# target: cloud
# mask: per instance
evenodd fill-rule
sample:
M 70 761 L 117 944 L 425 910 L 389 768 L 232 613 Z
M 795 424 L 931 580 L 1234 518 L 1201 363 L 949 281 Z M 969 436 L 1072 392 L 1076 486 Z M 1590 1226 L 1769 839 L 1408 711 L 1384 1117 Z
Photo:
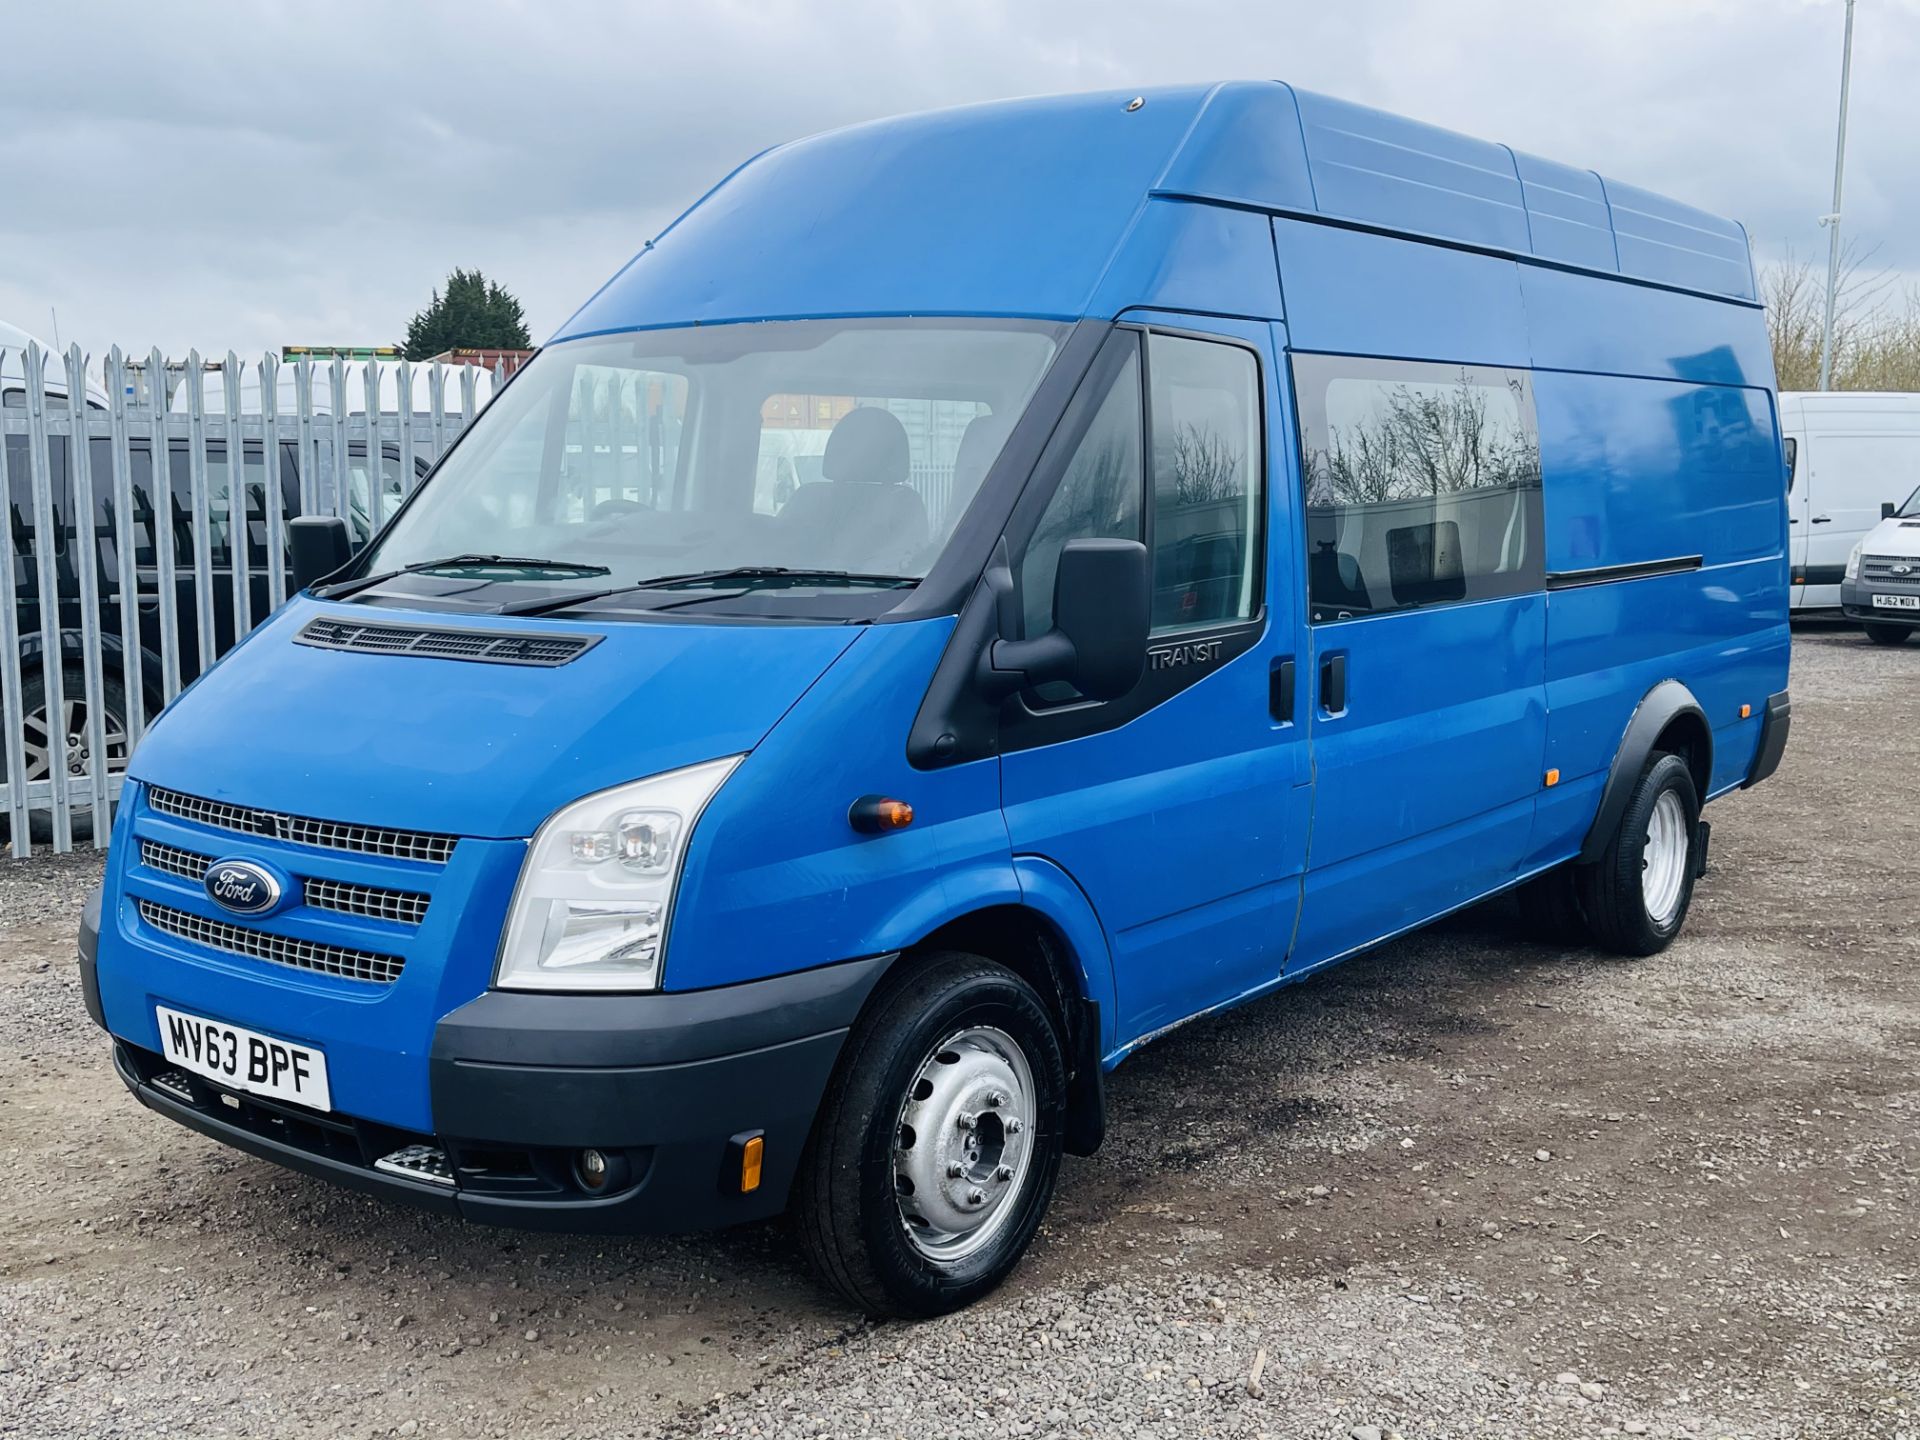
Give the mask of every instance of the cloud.
M 1159 0 L 785 3 L 353 3 L 315 9 L 143 3 L 10 8 L 0 78 L 0 316 L 45 333 L 56 306 L 63 336 L 88 346 L 253 351 L 286 343 L 389 342 L 452 266 L 479 266 L 517 292 L 543 335 L 664 223 L 744 157 L 797 135 L 890 113 L 1020 94 L 1249 76 L 1282 78 L 1585 166 L 1744 220 L 1763 256 L 1824 251 L 1815 218 L 1828 209 L 1842 7 L 1808 0 L 1618 0 L 1600 7 L 1499 0 L 1350 0 L 1345 4 Z M 1858 16 L 1846 229 L 1883 266 L 1920 274 L 1920 186 L 1915 186 L 1920 0 L 1877 0 Z

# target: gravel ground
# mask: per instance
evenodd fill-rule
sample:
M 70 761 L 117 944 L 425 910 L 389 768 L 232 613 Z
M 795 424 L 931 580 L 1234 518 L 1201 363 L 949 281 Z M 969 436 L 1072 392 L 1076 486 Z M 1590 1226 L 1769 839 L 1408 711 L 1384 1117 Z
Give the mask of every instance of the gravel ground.
M 1114 1074 L 1109 1144 L 1091 1161 L 1069 1162 L 1052 1219 L 1014 1282 L 971 1312 L 921 1325 L 862 1323 L 813 1289 L 780 1225 L 668 1242 L 515 1235 L 394 1209 L 235 1154 L 148 1114 L 123 1093 L 79 1004 L 71 940 L 93 857 L 0 867 L 0 1433 L 28 1435 L 723 1435 L 1444 1437 L 1449 1436 L 1920 1436 L 1920 1305 L 1914 1212 L 1920 1152 L 1919 892 L 1903 822 L 1920 808 L 1920 769 L 1910 751 L 1920 652 L 1871 649 L 1851 630 L 1798 636 L 1794 744 L 1776 781 L 1714 807 L 1714 859 L 1683 940 L 1662 957 L 1634 964 L 1522 943 L 1497 905 L 1399 942 L 1259 1004 L 1171 1035 Z

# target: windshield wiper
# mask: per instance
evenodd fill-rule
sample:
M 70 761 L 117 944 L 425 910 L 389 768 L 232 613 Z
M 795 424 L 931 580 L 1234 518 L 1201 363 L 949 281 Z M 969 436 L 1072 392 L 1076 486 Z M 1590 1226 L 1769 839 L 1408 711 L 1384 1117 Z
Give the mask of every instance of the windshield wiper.
M 472 553 L 460 554 L 416 563 L 372 575 L 341 582 L 313 592 L 316 598 L 331 599 L 342 598 L 403 575 L 452 568 L 490 568 L 548 572 L 572 576 L 588 577 L 612 573 L 606 566 L 527 557 Z
M 763 566 L 746 566 L 734 568 L 654 577 L 626 585 L 570 595 L 547 596 L 501 607 L 496 613 L 508 616 L 530 616 L 567 609 L 618 594 L 657 589 L 677 589 L 701 586 L 726 586 L 764 580 L 789 581 L 795 584 L 862 585 L 911 587 L 920 583 L 915 577 L 886 574 Z

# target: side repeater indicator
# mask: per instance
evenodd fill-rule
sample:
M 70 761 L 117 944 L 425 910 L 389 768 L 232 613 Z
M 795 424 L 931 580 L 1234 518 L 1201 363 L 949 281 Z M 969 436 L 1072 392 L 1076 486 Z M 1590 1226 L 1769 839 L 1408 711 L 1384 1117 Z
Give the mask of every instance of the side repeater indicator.
M 853 829 L 864 834 L 880 834 L 904 828 L 910 824 L 914 817 L 913 807 L 908 802 L 879 795 L 867 795 L 856 800 L 849 809 L 849 821 Z
M 1546 771 L 1544 778 L 1544 783 L 1547 788 L 1556 787 L 1562 777 L 1559 768 L 1552 768 Z

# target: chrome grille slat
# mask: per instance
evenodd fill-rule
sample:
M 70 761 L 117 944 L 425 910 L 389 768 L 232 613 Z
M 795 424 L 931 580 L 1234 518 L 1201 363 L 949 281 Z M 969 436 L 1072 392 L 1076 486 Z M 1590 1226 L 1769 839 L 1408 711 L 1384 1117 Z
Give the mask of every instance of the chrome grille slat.
M 149 867 L 182 878 L 199 881 L 203 878 L 207 868 L 212 862 L 212 857 L 206 856 L 161 842 L 141 839 L 141 862 Z
M 393 890 L 323 877 L 299 876 L 303 902 L 316 908 L 417 926 L 425 920 L 431 897 L 423 893 Z M 140 840 L 141 862 L 154 870 L 199 882 L 216 858 L 144 837 Z
M 417 926 L 424 920 L 429 906 L 429 896 L 422 894 L 389 890 L 320 877 L 300 877 L 305 904 L 319 908 Z
M 441 864 L 447 863 L 455 848 L 458 837 L 288 815 L 204 798 L 160 788 L 148 790 L 148 805 L 161 813 L 202 824 L 245 834 L 266 836 L 297 844 Z
M 599 642 L 600 636 L 548 632 L 441 629 L 354 620 L 338 617 L 319 617 L 308 622 L 295 637 L 297 643 L 323 648 L 364 653 L 399 654 L 487 663 L 555 667 L 570 662 Z
M 400 977 L 406 963 L 403 957 L 363 951 L 248 928 L 186 912 L 142 898 L 137 903 L 141 920 L 166 933 L 218 951 L 367 983 L 388 984 Z

